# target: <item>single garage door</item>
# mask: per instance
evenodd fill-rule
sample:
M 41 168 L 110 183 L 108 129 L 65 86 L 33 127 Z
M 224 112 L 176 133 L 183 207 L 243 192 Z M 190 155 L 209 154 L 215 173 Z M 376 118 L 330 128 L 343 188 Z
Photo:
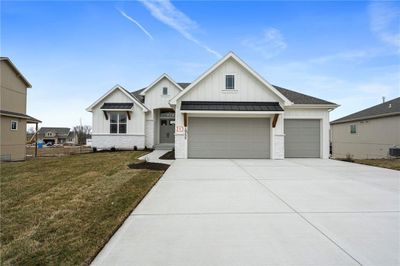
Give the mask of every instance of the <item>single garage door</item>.
M 269 131 L 270 125 L 270 120 L 265 118 L 210 118 L 190 117 L 188 129 L 188 158 L 270 158 L 270 135 Z
M 320 158 L 320 120 L 312 119 L 284 119 L 285 143 L 285 158 Z

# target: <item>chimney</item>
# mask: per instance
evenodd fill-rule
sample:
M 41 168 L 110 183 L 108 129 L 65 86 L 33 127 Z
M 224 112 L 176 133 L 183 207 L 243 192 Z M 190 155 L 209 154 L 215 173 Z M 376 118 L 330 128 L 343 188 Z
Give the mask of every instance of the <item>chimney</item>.
M 385 96 L 382 96 L 382 103 L 385 103 Z

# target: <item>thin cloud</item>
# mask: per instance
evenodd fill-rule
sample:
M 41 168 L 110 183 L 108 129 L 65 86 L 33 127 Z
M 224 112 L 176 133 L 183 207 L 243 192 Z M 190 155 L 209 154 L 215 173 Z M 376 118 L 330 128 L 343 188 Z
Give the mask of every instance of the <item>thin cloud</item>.
M 249 48 L 261 54 L 264 58 L 268 59 L 276 56 L 286 49 L 287 45 L 285 41 L 283 36 L 279 30 L 275 28 L 266 28 L 260 38 L 249 38 L 242 40 L 241 44 L 244 46 Z
M 134 19 L 128 15 L 123 11 L 119 9 L 117 9 L 120 13 L 120 14 L 139 27 L 152 41 L 154 39 L 152 35 L 138 22 Z
M 212 49 L 197 39 L 192 35 L 191 31 L 197 28 L 197 23 L 191 19 L 185 14 L 176 8 L 169 0 L 158 1 L 154 1 L 138 0 L 149 10 L 153 17 L 172 28 L 181 34 L 185 38 L 190 41 L 194 43 L 208 52 L 214 55 L 218 58 L 222 57 L 218 52 Z
M 370 25 L 371 31 L 375 33 L 382 41 L 400 48 L 400 34 L 399 30 L 400 16 L 400 8 L 392 3 L 381 1 L 383 2 L 371 2 L 369 6 Z

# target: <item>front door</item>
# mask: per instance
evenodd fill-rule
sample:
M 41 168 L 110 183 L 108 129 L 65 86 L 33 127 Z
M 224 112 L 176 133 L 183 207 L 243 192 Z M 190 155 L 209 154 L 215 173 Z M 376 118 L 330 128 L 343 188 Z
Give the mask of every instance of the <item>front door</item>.
M 175 123 L 174 119 L 160 119 L 160 143 L 174 143 L 174 128 L 175 130 L 174 121 Z

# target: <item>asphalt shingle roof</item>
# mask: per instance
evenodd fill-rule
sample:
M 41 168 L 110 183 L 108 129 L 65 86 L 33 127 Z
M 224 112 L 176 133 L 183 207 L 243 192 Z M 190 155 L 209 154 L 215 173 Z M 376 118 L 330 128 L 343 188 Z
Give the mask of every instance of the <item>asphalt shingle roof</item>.
M 63 135 L 68 136 L 69 132 L 70 132 L 70 128 L 60 127 L 41 127 L 38 132 L 39 135 L 45 134 L 47 132 L 54 132 L 56 135 L 61 136 Z
M 349 115 L 338 119 L 331 122 L 331 124 L 336 124 L 348 122 L 361 120 L 389 116 L 400 115 L 400 97 L 388 101 L 380 104 L 379 104 Z
M 329 104 L 334 105 L 336 104 L 319 98 L 318 98 L 304 94 L 291 90 L 274 85 L 271 85 L 275 88 L 282 94 L 292 102 L 295 104 Z
M 284 111 L 281 107 L 278 102 L 236 102 L 214 101 L 182 101 L 181 110 L 202 111 L 261 111 Z
M 41 121 L 35 118 L 25 114 L 14 112 L 4 110 L 0 110 L 0 114 L 5 116 L 18 117 L 24 118 L 28 120 L 26 121 L 29 123 L 41 123 Z
M 331 102 L 318 98 L 304 94 L 291 90 L 277 86 L 273 85 L 271 85 L 275 88 L 282 94 L 292 102 L 295 104 L 323 104 L 336 105 L 335 103 Z M 143 88 L 141 89 L 130 93 L 133 95 L 137 98 L 139 99 L 143 102 L 144 97 L 139 95 L 142 91 L 146 89 L 147 88 Z M 192 83 L 184 83 L 180 82 L 179 85 L 184 89 L 190 85 Z

